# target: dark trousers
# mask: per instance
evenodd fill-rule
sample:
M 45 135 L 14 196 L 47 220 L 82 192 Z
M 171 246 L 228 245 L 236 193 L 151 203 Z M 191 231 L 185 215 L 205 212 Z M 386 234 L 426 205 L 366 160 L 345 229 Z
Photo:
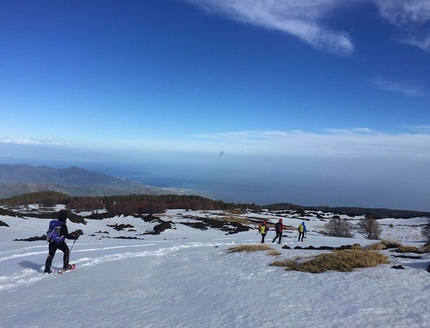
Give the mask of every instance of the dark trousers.
M 280 244 L 281 242 L 282 235 L 282 231 L 280 232 L 276 232 L 276 236 L 275 237 L 272 241 L 273 244 L 275 242 L 278 237 L 279 239 L 278 243 Z
M 66 243 L 64 242 L 57 243 L 52 241 L 49 245 L 49 254 L 46 260 L 45 267 L 45 272 L 49 272 L 50 270 L 51 265 L 57 249 L 59 249 L 64 253 L 63 256 L 63 268 L 67 266 L 69 263 L 69 249 Z
M 304 236 L 304 232 L 299 232 L 298 241 L 302 241 L 303 243 Z
M 266 234 L 265 233 L 260 235 L 262 236 L 261 243 L 264 243 L 264 241 Z

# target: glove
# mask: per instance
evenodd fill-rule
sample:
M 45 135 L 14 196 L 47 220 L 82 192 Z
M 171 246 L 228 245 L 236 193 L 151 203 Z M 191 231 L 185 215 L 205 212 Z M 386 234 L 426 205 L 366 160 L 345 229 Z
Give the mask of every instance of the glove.
M 80 235 L 73 235 L 73 238 L 70 239 L 77 240 L 78 240 L 79 236 Z

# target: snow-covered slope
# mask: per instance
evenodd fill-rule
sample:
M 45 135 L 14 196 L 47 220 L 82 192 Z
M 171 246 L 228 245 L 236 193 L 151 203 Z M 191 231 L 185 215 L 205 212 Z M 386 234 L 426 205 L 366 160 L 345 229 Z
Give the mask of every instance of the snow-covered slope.
M 278 327 L 430 327 L 430 276 L 426 269 L 430 260 L 427 253 L 421 259 L 391 258 L 392 263 L 373 268 L 361 269 L 348 273 L 330 272 L 315 274 L 286 271 L 282 268 L 269 266 L 275 260 L 315 255 L 322 251 L 299 249 L 282 249 L 283 245 L 269 244 L 282 255 L 272 256 L 265 252 L 243 253 L 229 253 L 225 250 L 233 245 L 245 243 L 260 243 L 256 230 L 230 234 L 216 229 L 198 230 L 181 223 L 193 221 L 195 216 L 208 217 L 218 216 L 218 212 L 190 212 L 171 210 L 161 217 L 174 223 L 174 228 L 155 235 L 145 233 L 152 230 L 156 223 L 132 217 L 117 217 L 105 220 L 89 220 L 86 225 L 68 222 L 69 231 L 80 229 L 85 233 L 76 243 L 67 242 L 72 249 L 71 262 L 78 264 L 76 270 L 62 274 L 42 275 L 48 247 L 45 241 L 13 241 L 45 234 L 49 220 L 26 217 L 0 216 L 9 227 L 0 227 L 0 327 Z M 353 239 L 328 237 L 318 233 L 326 222 L 309 215 L 306 222 L 309 231 L 305 243 L 294 242 L 295 232 L 290 232 L 283 242 L 293 248 L 297 246 L 337 246 L 356 243 L 363 245 L 374 243 L 358 235 Z M 419 232 L 421 225 L 427 222 L 426 217 L 404 220 L 385 219 L 379 221 L 384 229 L 383 237 L 409 245 L 422 246 L 424 241 Z M 263 218 L 275 224 L 279 217 L 269 212 L 243 215 L 254 220 Z M 284 223 L 296 228 L 303 218 L 283 216 Z M 52 268 L 62 268 L 62 253 L 58 250 Z M 118 231 L 107 225 L 130 224 L 134 228 Z M 404 270 L 391 269 L 392 265 L 403 265 Z M 274 232 L 270 231 L 266 240 L 270 242 Z M 118 239 L 113 237 L 135 237 L 139 239 Z

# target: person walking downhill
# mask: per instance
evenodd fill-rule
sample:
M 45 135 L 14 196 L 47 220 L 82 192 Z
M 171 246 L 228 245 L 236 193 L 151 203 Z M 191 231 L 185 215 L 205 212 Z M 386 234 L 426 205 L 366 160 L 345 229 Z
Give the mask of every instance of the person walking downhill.
M 306 227 L 305 222 L 303 222 L 299 225 L 298 230 L 299 234 L 298 237 L 298 241 L 299 241 L 303 242 L 304 236 L 306 232 Z
M 264 243 L 264 240 L 266 235 L 269 230 L 269 229 L 265 221 L 260 225 L 258 226 L 259 232 L 261 235 L 262 236 L 261 243 Z
M 69 264 L 69 256 L 70 252 L 68 247 L 65 241 L 65 239 L 77 240 L 79 237 L 79 235 L 72 235 L 68 233 L 68 229 L 66 224 L 67 216 L 67 212 L 63 210 L 60 210 L 58 220 L 52 220 L 50 223 L 50 229 L 53 231 L 57 230 L 56 233 L 52 232 L 51 236 L 48 236 L 49 240 L 49 254 L 46 260 L 45 266 L 44 273 L 52 273 L 51 267 L 53 259 L 58 248 L 63 252 L 63 270 L 67 270 L 71 268 Z
M 283 231 L 284 230 L 284 226 L 282 222 L 282 219 L 278 219 L 280 220 L 275 224 L 275 229 L 276 233 L 275 237 L 272 241 L 273 244 L 275 242 L 278 237 L 279 239 L 278 244 L 281 244 L 281 240 Z

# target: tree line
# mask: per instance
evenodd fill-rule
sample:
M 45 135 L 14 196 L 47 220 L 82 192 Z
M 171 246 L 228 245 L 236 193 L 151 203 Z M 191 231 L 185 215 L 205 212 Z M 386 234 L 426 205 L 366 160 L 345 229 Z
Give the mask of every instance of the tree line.
M 96 196 L 71 196 L 53 191 L 38 192 L 25 194 L 6 199 L 1 199 L 0 204 L 12 206 L 35 204 L 45 207 L 55 206 L 57 204 L 61 204 L 65 205 L 67 209 L 77 211 L 88 211 L 107 210 L 109 214 L 116 215 L 148 214 L 163 213 L 168 209 L 205 210 L 244 210 L 249 209 L 256 212 L 261 210 L 260 206 L 255 204 L 239 203 L 227 203 L 220 200 L 214 200 L 200 196 L 194 195 L 179 195 L 175 194 L 159 195 L 142 195 Z

